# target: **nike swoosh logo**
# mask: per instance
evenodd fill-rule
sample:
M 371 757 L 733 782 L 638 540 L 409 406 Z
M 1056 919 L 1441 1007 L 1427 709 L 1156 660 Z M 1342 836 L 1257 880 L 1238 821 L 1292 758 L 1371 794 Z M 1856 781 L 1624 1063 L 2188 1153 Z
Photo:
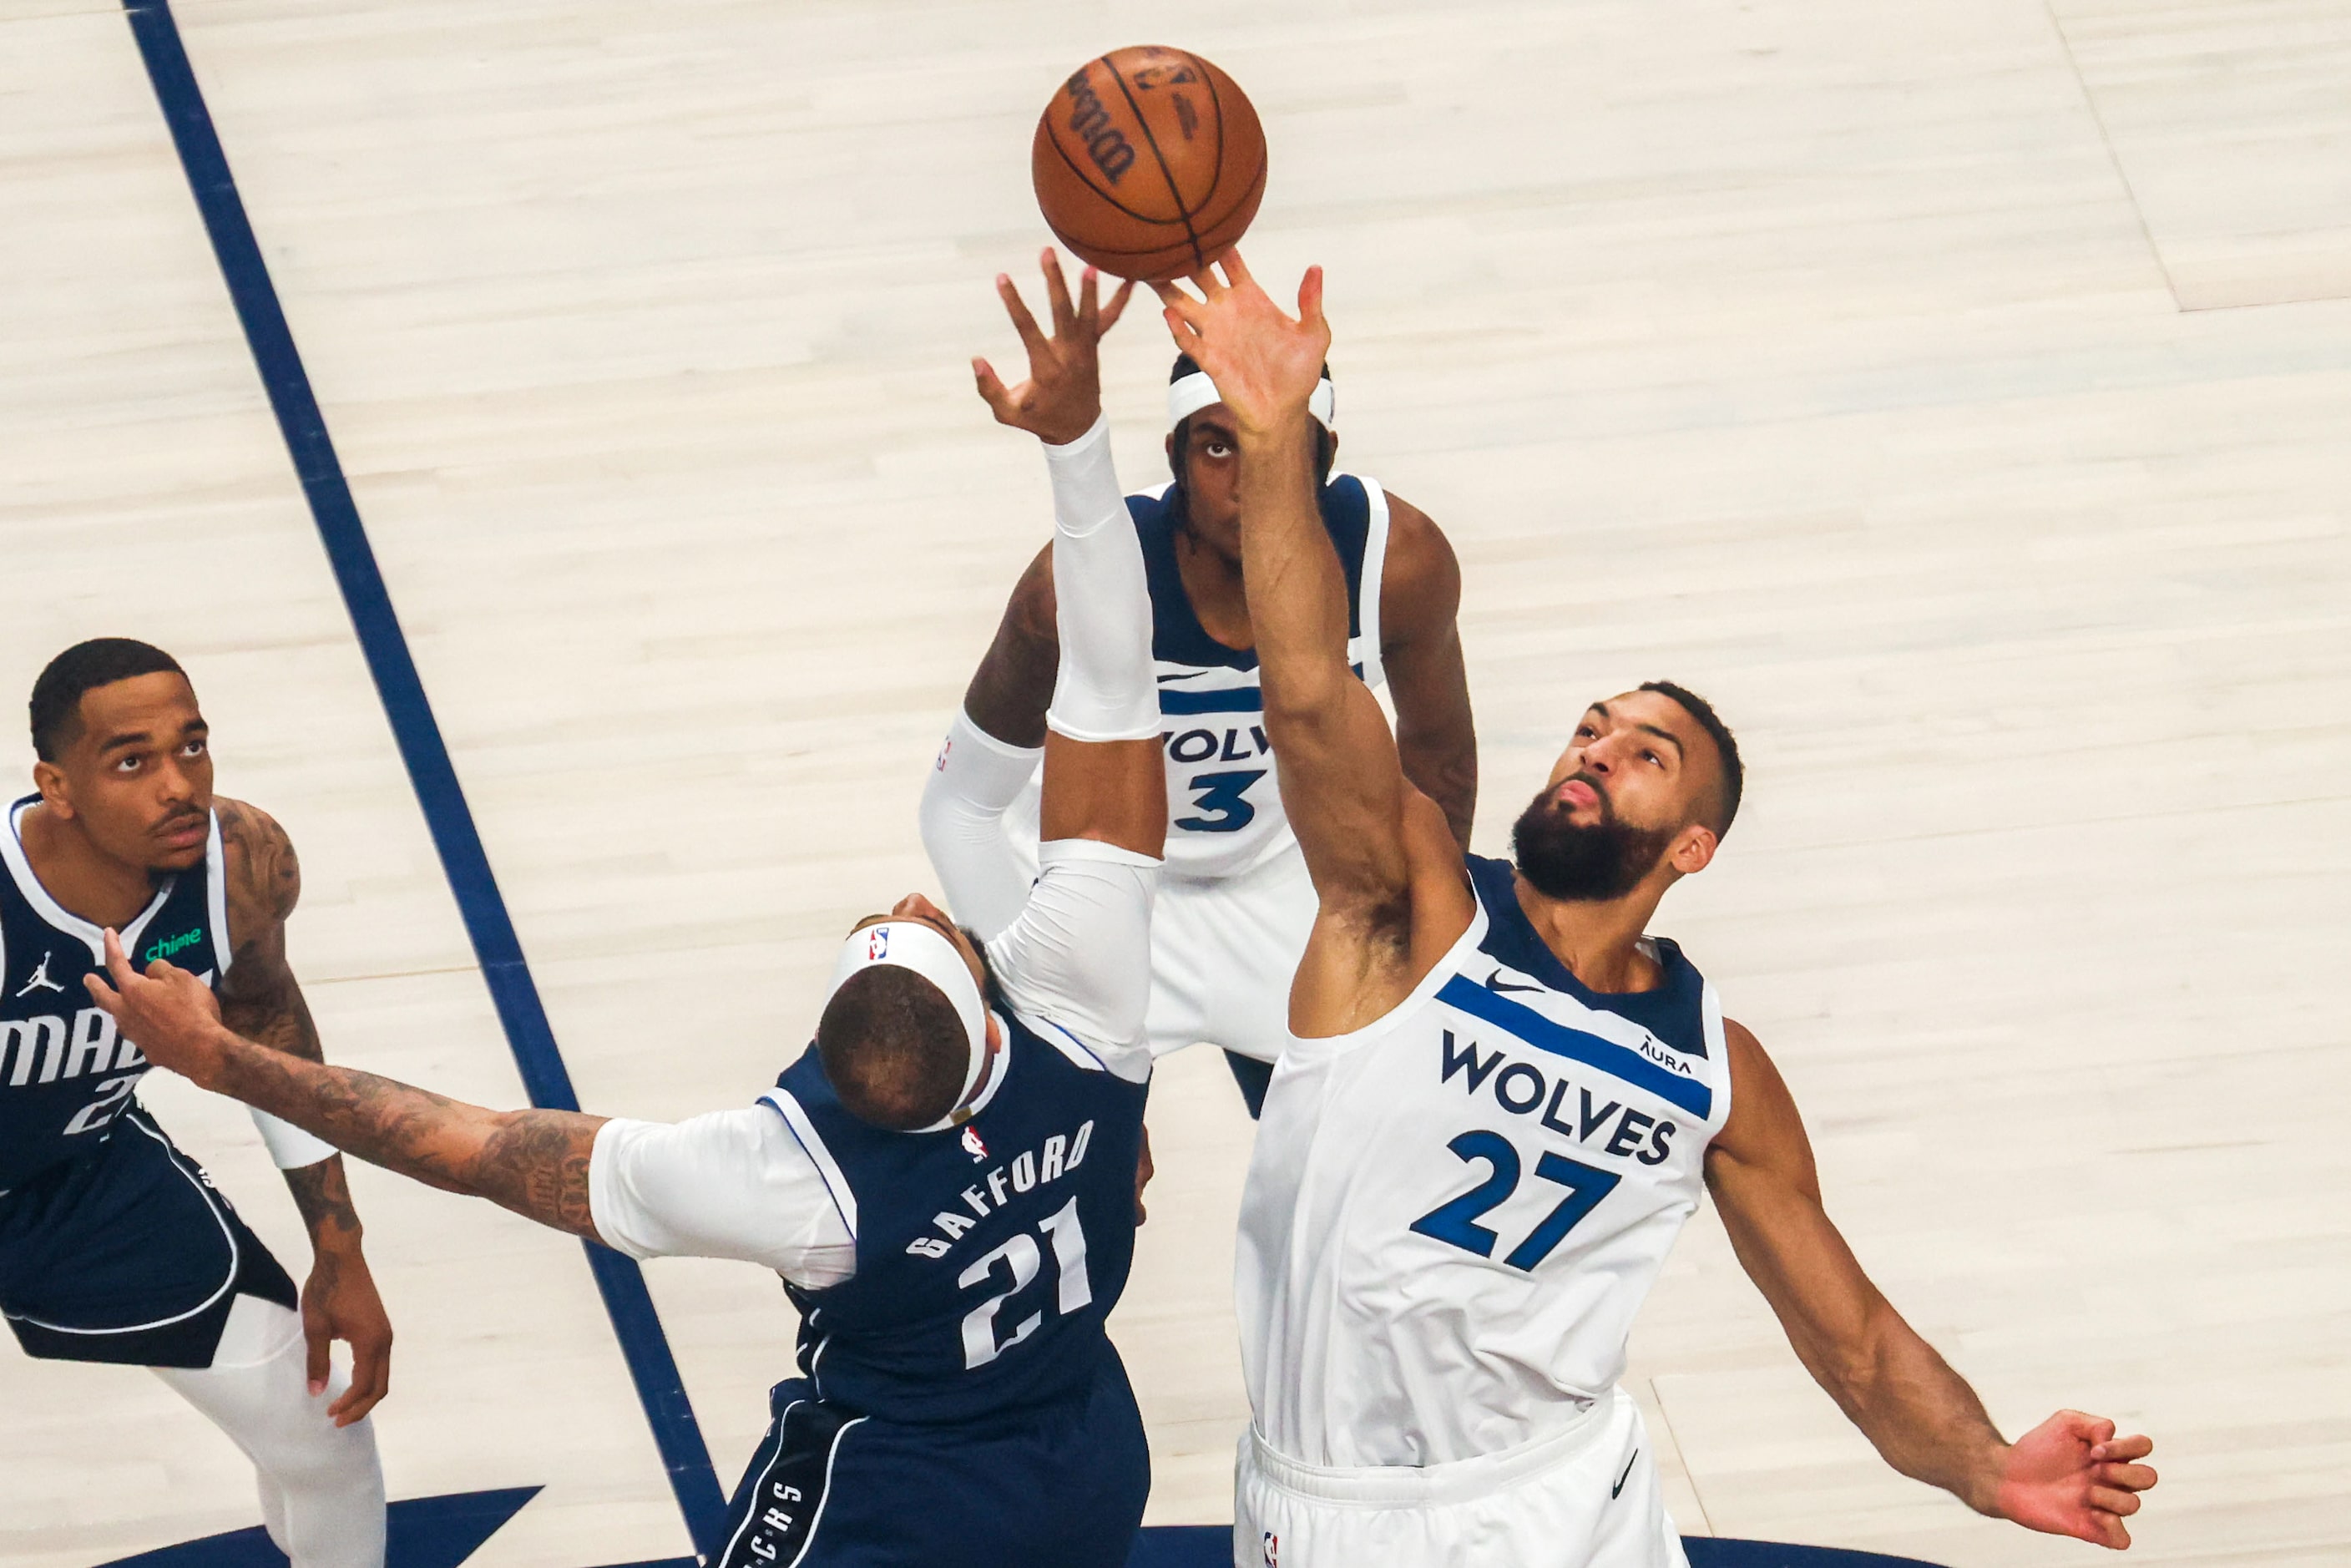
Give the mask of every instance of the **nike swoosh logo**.
M 1494 993 L 1513 992 L 1539 992 L 1546 988 L 1539 985 L 1521 985 L 1503 982 L 1500 978 L 1501 970 L 1498 969 L 1489 976 L 1484 988 Z
M 1171 674 L 1161 674 L 1156 677 L 1157 684 L 1164 685 L 1177 681 L 1196 679 L 1208 673 L 1203 670 L 1184 671 Z
M 1613 1500 L 1619 1496 L 1633 1467 L 1637 1458 L 1640 1450 L 1636 1447 L 1632 1457 L 1628 1458 L 1627 1465 L 1611 1490 L 1610 1496 Z

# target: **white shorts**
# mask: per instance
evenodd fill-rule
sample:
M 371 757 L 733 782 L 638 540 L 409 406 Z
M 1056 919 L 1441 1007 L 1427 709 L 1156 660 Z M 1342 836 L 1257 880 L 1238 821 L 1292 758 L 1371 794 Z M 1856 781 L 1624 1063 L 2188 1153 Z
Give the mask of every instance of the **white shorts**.
M 1154 1057 L 1204 1041 L 1269 1064 L 1278 1059 L 1288 1039 L 1287 1012 L 1291 982 L 1319 906 L 1301 852 L 1293 843 L 1268 862 L 1238 876 L 1205 881 L 1162 872 L 1152 928 L 1152 987 L 1145 1026 Z
M 1421 1468 L 1332 1469 L 1303 1465 L 1266 1448 L 1252 1427 L 1240 1440 L 1236 1489 L 1234 1568 L 1688 1568 L 1683 1547 L 1664 1506 L 1643 1421 L 1633 1399 L 1619 1389 L 1569 1431 L 1505 1453 Z

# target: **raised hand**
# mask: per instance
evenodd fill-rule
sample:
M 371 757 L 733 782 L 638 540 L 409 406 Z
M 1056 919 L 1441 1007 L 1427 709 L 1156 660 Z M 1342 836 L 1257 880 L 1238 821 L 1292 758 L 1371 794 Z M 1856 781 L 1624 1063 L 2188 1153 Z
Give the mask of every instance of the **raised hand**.
M 1269 432 L 1286 420 L 1304 420 L 1310 397 L 1321 377 L 1332 336 L 1322 314 L 1322 275 L 1320 267 L 1309 267 L 1301 282 L 1296 319 L 1285 313 L 1253 279 L 1238 251 L 1228 251 L 1213 266 L 1189 277 L 1196 296 L 1171 283 L 1154 285 L 1165 307 L 1165 317 L 1178 348 L 1200 364 L 1246 434 Z
M 217 1079 L 223 1032 L 219 1005 L 211 989 L 193 974 L 158 959 L 142 974 L 133 968 L 115 932 L 110 928 L 105 935 L 105 956 L 111 986 L 92 973 L 84 981 L 96 1004 L 113 1017 L 123 1037 L 135 1043 L 152 1061 L 183 1074 L 202 1086 L 211 1087 Z
M 1008 275 L 998 274 L 996 287 L 1029 357 L 1029 378 L 1008 388 L 985 358 L 972 361 L 977 389 L 999 423 L 1031 433 L 1050 444 L 1065 444 L 1084 435 L 1101 415 L 1098 342 L 1122 315 L 1134 285 L 1124 281 L 1105 305 L 1099 302 L 1099 273 L 1090 266 L 1082 274 L 1078 299 L 1073 304 L 1059 258 L 1050 247 L 1042 252 L 1041 264 L 1053 328 L 1050 339 L 1042 332 Z
M 2123 1521 L 2139 1511 L 2140 1494 L 2157 1484 L 2157 1472 L 2140 1461 L 2151 1452 L 2152 1441 L 2142 1435 L 2116 1438 L 2115 1422 L 2068 1410 L 2057 1413 L 2018 1440 L 2008 1452 L 1993 1510 L 1999 1515 L 2034 1530 L 2074 1537 L 2119 1551 L 2132 1543 Z

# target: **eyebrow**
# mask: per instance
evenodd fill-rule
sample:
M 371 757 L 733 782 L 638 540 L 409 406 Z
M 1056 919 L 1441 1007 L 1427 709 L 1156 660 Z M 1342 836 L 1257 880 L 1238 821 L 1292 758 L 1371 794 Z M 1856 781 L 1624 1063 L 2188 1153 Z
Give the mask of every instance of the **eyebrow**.
M 121 732 L 110 737 L 100 745 L 101 755 L 127 746 L 152 744 L 152 737 L 148 731 Z
M 1686 756 L 1686 745 L 1680 737 L 1669 730 L 1656 725 L 1636 722 L 1633 727 L 1642 732 L 1657 737 L 1674 745 L 1678 756 Z M 1603 718 L 1609 718 L 1614 716 L 1605 703 L 1593 703 L 1586 710 L 1586 716 L 1596 715 Z

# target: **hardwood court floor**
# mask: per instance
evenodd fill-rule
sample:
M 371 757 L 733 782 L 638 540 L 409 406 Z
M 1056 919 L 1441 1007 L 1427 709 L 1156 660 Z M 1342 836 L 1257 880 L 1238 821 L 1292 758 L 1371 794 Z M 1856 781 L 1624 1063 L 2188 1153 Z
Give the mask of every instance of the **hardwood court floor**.
M 1272 138 L 1273 179 L 1249 254 L 1266 277 L 1328 266 L 1345 452 L 1453 533 L 1488 780 L 1479 841 L 1493 850 L 1583 701 L 1663 674 L 1713 695 L 1750 752 L 1750 803 L 1725 856 L 1663 916 L 1775 1054 L 1810 1117 L 1832 1208 L 1878 1279 L 2014 1429 L 2070 1403 L 2153 1431 L 2166 1479 L 2138 1532 L 2147 1563 L 2313 1567 L 2351 1556 L 2350 1209 L 2351 1018 L 2334 982 L 2351 921 L 2351 194 L 2340 179 L 2351 20 L 2322 0 L 2012 0 L 1249 5 L 512 0 L 185 0 L 188 44 L 570 1065 L 591 1109 L 668 1118 L 748 1099 L 799 1046 L 836 934 L 928 876 L 912 827 L 922 771 L 1012 577 L 1046 528 L 1039 465 L 969 394 L 965 356 L 1013 351 L 987 284 L 1044 238 L 1025 188 L 1028 130 L 1051 83 L 1086 52 L 1151 38 L 1199 48 L 1249 88 Z M 187 661 L 217 727 L 222 787 L 277 810 L 305 853 L 294 949 L 335 1057 L 504 1105 L 519 1087 L 119 11 L 103 0 L 0 0 L 0 687 L 81 635 L 143 634 Z M 547 1484 L 475 1563 L 566 1566 L 677 1554 L 685 1542 L 576 1246 L 496 1212 L 362 1172 L 354 1179 L 402 1343 L 381 1434 L 394 1495 Z M 1975 1568 L 2087 1562 L 2090 1549 L 1997 1528 L 1886 1470 L 1807 1380 L 1702 1212 L 1644 1312 L 1632 1368 L 1686 1530 L 1864 1547 Z M 1228 1297 L 1230 1227 L 1249 1131 L 1217 1061 L 1194 1051 L 1167 1063 L 1153 1105 L 1161 1180 L 1118 1330 L 1153 1427 L 1156 1522 L 1228 1518 L 1229 1446 L 1245 1418 Z M 68 1568 L 256 1518 L 235 1450 L 142 1373 L 34 1364 L 0 1351 L 0 1563 Z M 775 1283 L 737 1265 L 664 1262 L 648 1273 L 723 1479 L 748 1453 L 791 1333 Z M 287 1258 L 303 1245 L 241 1113 L 160 1082 L 149 1099 Z M 1166 343 L 1143 312 L 1110 345 L 1110 399 L 1129 481 L 1153 479 Z

